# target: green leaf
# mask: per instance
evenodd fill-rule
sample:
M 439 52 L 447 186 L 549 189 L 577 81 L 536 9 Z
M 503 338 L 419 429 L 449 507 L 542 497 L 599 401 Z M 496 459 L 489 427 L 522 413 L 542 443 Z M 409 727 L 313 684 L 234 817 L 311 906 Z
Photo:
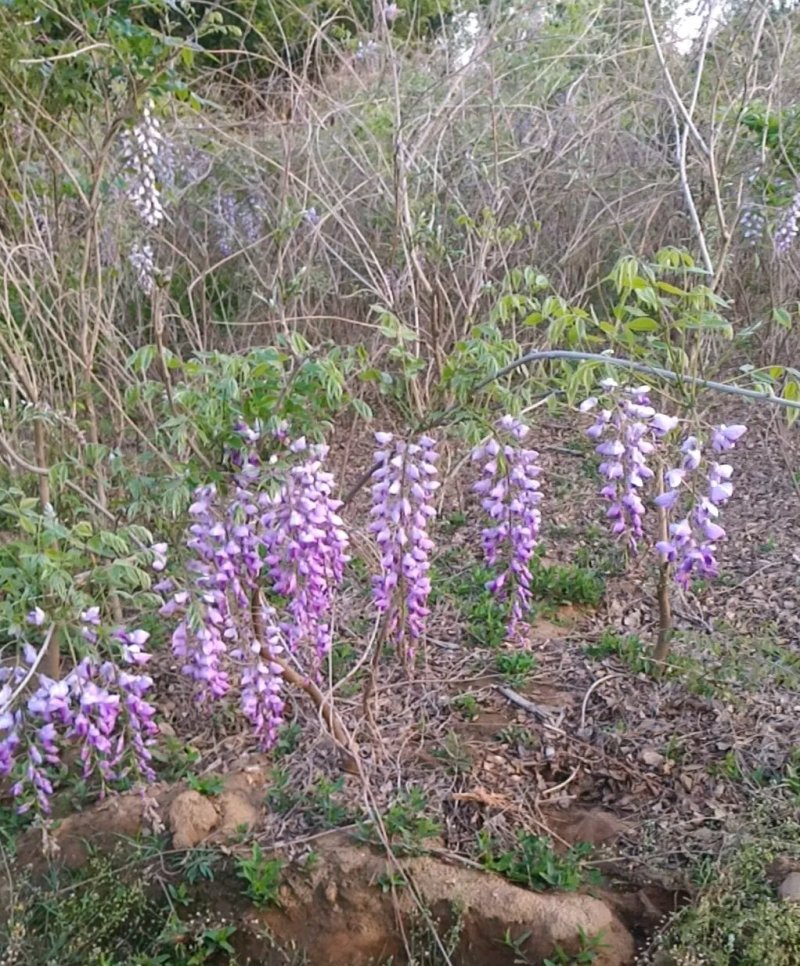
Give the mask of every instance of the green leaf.
M 800 382 L 794 380 L 786 381 L 782 394 L 784 399 L 800 403 Z M 787 424 L 791 427 L 800 415 L 800 409 L 787 409 Z
M 660 327 L 658 323 L 653 319 L 648 317 L 641 316 L 625 324 L 625 328 L 630 331 L 635 333 L 652 332 L 657 331 Z
M 371 421 L 373 418 L 373 413 L 371 407 L 363 400 L 359 398 L 353 398 L 351 401 L 351 405 L 358 415 L 366 421 Z
M 792 319 L 790 314 L 786 309 L 780 308 L 773 309 L 773 320 L 783 328 L 788 329 L 792 328 Z
M 679 296 L 686 296 L 688 293 L 684 290 L 664 281 L 659 281 L 655 284 L 659 290 L 668 294 Z
M 127 366 L 134 371 L 144 374 L 152 364 L 156 357 L 157 347 L 151 344 L 143 346 L 138 349 L 131 355 L 127 361 Z

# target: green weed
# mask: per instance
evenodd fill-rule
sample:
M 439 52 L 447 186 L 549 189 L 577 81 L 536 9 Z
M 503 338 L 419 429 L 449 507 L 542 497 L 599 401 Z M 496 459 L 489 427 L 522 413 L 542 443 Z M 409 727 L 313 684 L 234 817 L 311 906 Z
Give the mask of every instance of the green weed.
M 62 966 L 103 966 L 110 963 L 127 963 L 140 954 L 152 952 L 153 924 L 166 921 L 166 912 L 150 897 L 145 878 L 121 874 L 117 863 L 110 856 L 92 855 L 80 872 L 67 875 L 53 871 L 46 885 L 18 884 L 16 900 L 7 923 L 0 931 L 0 948 L 5 962 L 29 966 L 52 963 Z
M 536 656 L 527 650 L 518 649 L 513 651 L 505 651 L 497 655 L 495 659 L 495 666 L 498 672 L 502 674 L 506 682 L 512 687 L 520 687 L 524 685 L 530 674 L 537 666 Z
M 561 891 L 575 891 L 586 883 L 595 884 L 599 882 L 599 877 L 595 870 L 586 867 L 586 861 L 593 851 L 588 843 L 578 843 L 562 854 L 556 853 L 548 839 L 520 831 L 513 846 L 507 849 L 500 848 L 492 839 L 489 833 L 483 831 L 477 834 L 478 858 L 486 868 L 534 891 L 553 889 Z
M 396 856 L 418 855 L 424 853 L 426 840 L 438 836 L 441 830 L 440 825 L 425 814 L 427 807 L 427 799 L 419 789 L 414 788 L 399 797 L 382 816 L 382 822 L 392 850 Z M 381 844 L 381 838 L 373 822 L 369 821 L 359 821 L 355 837 L 371 844 Z
M 245 894 L 258 906 L 277 905 L 282 872 L 284 864 L 280 858 L 268 858 L 263 852 L 258 843 L 254 843 L 249 856 L 243 857 L 237 857 L 236 864 L 237 875 L 245 882 Z
M 458 696 L 453 699 L 452 704 L 453 708 L 466 720 L 474 720 L 479 716 L 480 710 L 480 705 L 476 698 L 473 694 L 464 694 Z
M 269 776 L 270 786 L 266 793 L 265 800 L 268 807 L 273 811 L 282 815 L 287 813 L 299 802 L 299 797 L 292 787 L 292 780 L 287 768 L 273 768 Z
M 471 771 L 473 764 L 472 756 L 463 739 L 455 732 L 450 731 L 445 737 L 442 743 L 431 752 L 433 756 L 443 762 L 448 772 L 453 775 L 462 775 L 467 774 Z
M 605 589 L 605 583 L 601 575 L 593 569 L 579 566 L 557 565 L 544 566 L 537 560 L 531 571 L 531 591 L 535 600 L 546 601 L 554 605 L 582 605 L 596 608 L 602 601 Z
M 302 733 L 302 729 L 299 723 L 293 722 L 282 725 L 279 731 L 277 739 L 273 751 L 273 758 L 279 759 L 291 754 L 296 748 Z
M 497 733 L 497 739 L 505 744 L 514 745 L 527 749 L 534 748 L 539 745 L 539 739 L 531 730 L 521 725 L 513 724 L 505 727 Z
M 335 828 L 344 824 L 351 818 L 350 813 L 347 808 L 336 800 L 336 796 L 344 789 L 344 778 L 340 777 L 332 781 L 323 776 L 319 778 L 313 790 L 305 810 L 306 817 L 310 820 L 312 825 L 319 825 L 325 828 Z
M 608 944 L 604 942 L 602 933 L 590 937 L 583 929 L 579 927 L 579 947 L 575 953 L 568 953 L 558 946 L 553 954 L 544 960 L 542 966 L 590 966 L 596 962 L 603 950 L 607 948 Z
M 649 674 L 653 668 L 653 662 L 647 654 L 647 647 L 637 635 L 620 635 L 606 629 L 597 642 L 587 645 L 586 653 L 589 657 L 600 659 L 611 657 L 617 657 L 635 673 L 644 673 Z
M 693 872 L 693 880 L 703 890 L 692 904 L 678 912 L 666 926 L 655 942 L 647 963 L 668 957 L 668 962 L 700 962 L 711 966 L 793 966 L 800 961 L 800 917 L 794 904 L 779 898 L 775 890 L 776 883 L 768 878 L 768 870 L 779 855 L 796 862 L 800 859 L 800 824 L 778 798 L 763 799 L 748 817 L 748 832 L 730 841 L 720 857 L 703 856 Z
M 187 784 L 190 789 L 204 796 L 219 796 L 224 790 L 224 781 L 222 777 L 217 775 L 201 776 L 189 775 L 187 778 Z
M 215 877 L 215 867 L 219 859 L 219 854 L 211 849 L 201 847 L 189 850 L 181 857 L 180 866 L 187 882 L 193 885 L 200 880 L 213 881 Z

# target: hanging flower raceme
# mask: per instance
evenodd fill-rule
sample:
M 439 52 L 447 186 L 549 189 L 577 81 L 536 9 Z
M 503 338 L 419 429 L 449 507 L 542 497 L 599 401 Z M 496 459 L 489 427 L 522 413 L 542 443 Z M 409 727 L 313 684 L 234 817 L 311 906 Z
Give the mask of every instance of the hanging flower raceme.
M 53 680 L 42 674 L 34 674 L 35 687 L 25 702 L 16 708 L 9 706 L 37 656 L 29 643 L 22 647 L 23 663 L 17 667 L 0 669 L 0 776 L 13 776 L 12 792 L 20 813 L 34 809 L 49 816 L 53 776 L 61 766 L 66 747 L 78 747 L 84 779 L 98 776 L 104 786 L 132 775 L 150 782 L 154 779 L 150 748 L 157 732 L 154 707 L 144 697 L 152 686 L 152 678 L 135 670 L 151 657 L 144 649 L 149 636 L 145 631 L 112 633 L 121 649 L 119 661 L 98 661 L 87 656 L 61 680 Z
M 423 434 L 416 443 L 408 443 L 390 433 L 379 432 L 374 435 L 380 448 L 374 453 L 378 468 L 373 475 L 371 521 L 369 529 L 375 536 L 380 555 L 381 572 L 373 578 L 373 596 L 378 610 L 387 616 L 386 635 L 404 648 L 404 658 L 409 662 L 413 657 L 416 643 L 422 638 L 429 611 L 427 603 L 431 588 L 429 555 L 434 545 L 427 531 L 435 515 L 433 496 L 438 487 L 436 464 L 438 457 L 435 440 Z
M 480 494 L 482 507 L 493 523 L 482 531 L 483 552 L 487 564 L 493 567 L 502 562 L 504 569 L 487 584 L 487 589 L 501 598 L 511 598 L 511 613 L 508 634 L 513 637 L 520 622 L 530 610 L 532 604 L 530 566 L 538 541 L 541 519 L 539 504 L 541 500 L 539 477 L 538 452 L 521 445 L 529 433 L 529 426 L 507 414 L 496 423 L 497 436 L 472 451 L 472 460 L 482 463 L 482 477 L 474 486 L 475 493 Z
M 221 697 L 229 690 L 230 684 L 225 662 L 228 645 L 237 638 L 237 628 L 231 618 L 227 593 L 232 584 L 238 586 L 239 562 L 230 545 L 227 528 L 218 515 L 216 488 L 212 485 L 198 489 L 189 511 L 192 521 L 188 529 L 187 547 L 194 555 L 187 567 L 194 576 L 194 596 L 185 590 L 177 592 L 161 609 L 162 616 L 170 616 L 193 605 L 171 636 L 174 655 L 183 662 L 181 671 L 201 685 L 200 699 Z
M 332 644 L 332 626 L 330 620 L 334 593 L 343 578 L 349 540 L 338 512 L 342 502 L 333 498 L 333 475 L 324 469 L 328 446 L 309 446 L 303 437 L 289 444 L 290 453 L 303 455 L 306 459 L 290 468 L 286 482 L 273 497 L 266 499 L 266 508 L 261 518 L 263 544 L 266 549 L 266 565 L 273 582 L 273 590 L 286 598 L 287 619 L 282 624 L 290 649 L 294 652 L 302 645 L 309 644 L 315 649 L 311 664 L 318 664 L 330 651 Z
M 231 656 L 242 663 L 240 683 L 242 713 L 249 722 L 264 748 L 272 747 L 277 737 L 278 730 L 283 722 L 285 703 L 282 696 L 283 688 L 283 669 L 276 660 L 284 653 L 284 637 L 280 627 L 277 612 L 268 604 L 264 602 L 259 605 L 260 613 L 257 628 L 261 634 L 249 637 L 246 645 L 232 650 Z
M 130 264 L 134 271 L 137 283 L 146 295 L 152 295 L 155 287 L 155 280 L 156 270 L 153 249 L 150 243 L 133 243 L 128 256 Z
M 163 204 L 157 178 L 159 156 L 163 146 L 163 137 L 158 119 L 153 116 L 153 104 L 148 101 L 144 106 L 141 119 L 123 138 L 123 156 L 125 167 L 126 193 L 142 221 L 148 228 L 155 229 L 160 225 L 164 217 Z
M 236 429 L 246 448 L 228 448 L 226 455 L 235 472 L 229 497 L 223 500 L 213 486 L 199 488 L 190 510 L 187 546 L 194 556 L 187 567 L 194 579 L 193 587 L 176 592 L 162 609 L 162 615 L 182 615 L 172 639 L 173 651 L 182 661 L 182 671 L 199 683 L 202 695 L 220 699 L 235 685 L 240 693 L 241 707 L 265 747 L 273 743 L 284 712 L 282 662 L 289 652 L 312 675 L 332 646 L 331 615 L 335 590 L 342 581 L 349 541 L 333 495 L 333 476 L 323 467 L 328 447 L 308 445 L 304 439 L 289 441 L 283 426 L 276 431 L 275 440 L 293 463 L 288 469 L 279 467 L 277 454 L 264 463 L 252 447 L 260 438 L 260 431 L 238 422 Z M 285 601 L 268 605 L 262 592 L 265 584 Z M 268 490 L 260 488 L 280 472 L 284 481 Z
M 780 256 L 784 256 L 789 252 L 793 245 L 800 229 L 800 180 L 798 187 L 775 232 L 774 245 L 776 253 Z
M 718 522 L 720 508 L 731 498 L 733 491 L 733 466 L 710 459 L 702 476 L 702 483 L 697 482 L 704 459 L 702 442 L 693 436 L 688 436 L 681 445 L 682 459 L 680 465 L 668 471 L 665 477 L 667 490 L 656 498 L 656 503 L 669 512 L 680 506 L 685 494 L 691 504 L 689 511 L 683 518 L 669 525 L 669 538 L 656 543 L 656 550 L 666 561 L 675 564 L 675 579 L 685 587 L 694 576 L 713 578 L 717 576 L 716 544 L 727 536 Z M 732 450 L 746 430 L 744 425 L 720 426 L 713 428 L 710 447 L 715 454 Z
M 257 602 L 261 575 L 261 501 L 249 490 L 246 479 L 239 475 L 229 503 L 222 503 L 214 486 L 198 488 L 190 512 L 193 520 L 188 529 L 187 545 L 194 555 L 187 568 L 194 576 L 194 587 L 176 592 L 160 611 L 164 616 L 183 615 L 172 636 L 173 653 L 182 661 L 182 672 L 198 682 L 200 699 L 225 697 L 237 677 L 242 711 L 264 748 L 273 744 L 283 713 L 283 672 L 276 660 L 283 652 L 283 639 L 272 609 Z M 253 607 L 261 609 L 254 616 Z
M 612 379 L 606 379 L 599 384 L 610 400 L 608 408 L 599 408 L 594 424 L 586 431 L 592 440 L 600 440 L 595 450 L 603 459 L 598 468 L 607 481 L 599 493 L 610 504 L 607 514 L 614 536 L 625 537 L 631 550 L 635 551 L 644 533 L 643 525 L 646 509 L 642 496 L 647 482 L 653 479 L 654 474 L 648 463 L 648 458 L 654 451 L 658 440 L 672 430 L 678 423 L 677 418 L 658 413 L 649 401 L 650 387 L 621 387 Z M 590 397 L 581 404 L 580 410 L 585 413 L 598 407 L 598 398 Z

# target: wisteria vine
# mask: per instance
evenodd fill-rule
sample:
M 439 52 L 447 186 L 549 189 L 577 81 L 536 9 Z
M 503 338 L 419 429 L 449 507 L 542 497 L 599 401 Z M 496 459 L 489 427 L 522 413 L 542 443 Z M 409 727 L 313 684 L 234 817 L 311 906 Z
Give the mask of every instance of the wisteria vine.
M 160 542 L 150 548 L 151 569 L 160 577 L 154 589 L 166 596 L 160 615 L 177 619 L 171 645 L 184 673 L 196 682 L 201 700 L 217 700 L 236 693 L 240 709 L 264 749 L 274 744 L 285 714 L 285 684 L 314 682 L 333 646 L 335 595 L 344 578 L 350 542 L 331 472 L 326 467 L 328 447 L 291 438 L 285 426 L 269 434 L 240 422 L 235 427 L 241 445 L 226 449 L 227 480 L 196 489 L 185 536 L 187 581 L 167 575 L 168 545 Z M 106 629 L 100 606 L 89 606 L 77 621 L 91 656 L 82 657 L 60 681 L 37 673 L 39 654 L 27 640 L 21 643 L 21 663 L 0 669 L 0 777 L 10 778 L 18 809 L 50 815 L 55 776 L 64 768 L 66 747 L 76 745 L 84 777 L 97 776 L 102 788 L 129 776 L 152 781 L 151 747 L 157 733 L 154 707 L 146 700 L 153 681 L 143 670 L 150 658 L 145 630 Z M 694 434 L 681 439 L 677 463 L 662 474 L 653 467 L 668 465 L 680 420 L 655 410 L 648 386 L 622 386 L 609 379 L 579 409 L 596 415 L 586 434 L 596 443 L 611 533 L 635 552 L 646 538 L 648 503 L 656 506 L 669 521 L 667 535 L 653 546 L 684 587 L 695 576 L 717 576 L 716 544 L 726 537 L 718 516 L 733 494 L 733 467 L 720 456 L 734 449 L 746 431 L 743 425 L 714 426 L 707 444 Z M 388 432 L 377 432 L 369 527 L 379 555 L 379 569 L 372 579 L 373 603 L 384 619 L 384 632 L 409 666 L 425 636 L 429 607 L 438 453 L 436 440 L 426 434 L 411 442 Z M 470 454 L 481 472 L 473 488 L 487 519 L 482 531 L 483 556 L 494 573 L 486 588 L 509 606 L 508 639 L 520 641 L 520 624 L 533 608 L 532 568 L 541 528 L 541 470 L 538 452 L 526 445 L 531 429 L 518 417 L 504 415 L 495 422 L 491 435 Z M 38 605 L 27 615 L 32 634 L 41 636 L 49 619 Z M 655 481 L 663 475 L 664 485 L 658 493 Z

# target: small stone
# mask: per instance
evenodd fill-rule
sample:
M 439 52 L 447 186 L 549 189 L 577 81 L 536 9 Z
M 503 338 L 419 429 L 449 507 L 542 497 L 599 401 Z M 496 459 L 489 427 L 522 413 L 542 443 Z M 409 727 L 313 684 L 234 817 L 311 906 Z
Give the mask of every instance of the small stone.
M 238 791 L 225 791 L 217 797 L 215 803 L 221 815 L 218 831 L 221 836 L 228 837 L 235 836 L 244 831 L 250 831 L 257 822 L 259 817 L 258 811 L 247 797 Z
M 658 767 L 662 765 L 665 757 L 658 752 L 651 748 L 644 748 L 642 751 L 640 756 L 645 765 L 652 767 Z
M 800 872 L 791 872 L 783 881 L 778 889 L 778 896 L 788 902 L 800 902 Z
M 216 810 L 210 800 L 194 790 L 188 790 L 177 796 L 169 807 L 168 824 L 173 836 L 173 847 L 177 849 L 193 848 L 203 841 L 217 825 L 219 817 Z

